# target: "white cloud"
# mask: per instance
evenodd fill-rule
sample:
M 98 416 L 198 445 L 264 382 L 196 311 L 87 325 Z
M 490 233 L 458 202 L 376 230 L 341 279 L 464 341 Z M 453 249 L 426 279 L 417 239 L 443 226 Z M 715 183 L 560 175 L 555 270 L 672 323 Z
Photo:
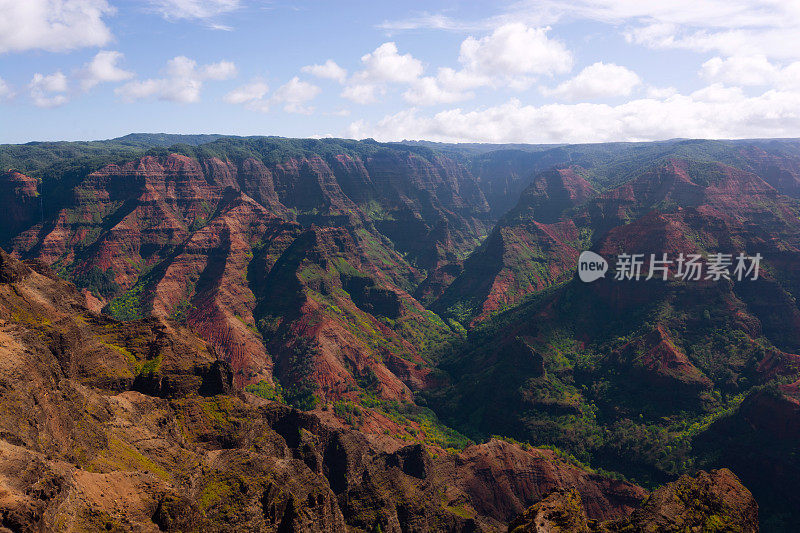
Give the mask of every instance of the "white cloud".
M 362 105 L 369 104 L 377 102 L 379 96 L 380 96 L 386 93 L 385 87 L 374 84 L 370 84 L 352 84 L 345 87 L 341 93 L 342 97 Z
M 475 94 L 456 91 L 451 91 L 442 87 L 438 80 L 432 77 L 422 77 L 415 81 L 407 91 L 403 93 L 404 99 L 411 104 L 424 106 L 445 103 L 452 103 L 468 99 L 474 97 Z
M 712 86 L 688 95 L 677 94 L 662 100 L 650 98 L 640 99 L 617 105 L 581 103 L 576 104 L 525 105 L 514 98 L 502 105 L 471 111 L 456 108 L 429 115 L 420 114 L 415 108 L 384 117 L 374 125 L 361 120 L 351 124 L 346 135 L 357 138 L 371 137 L 382 140 L 423 139 L 447 142 L 519 142 L 542 143 L 656 140 L 679 137 L 712 138 L 790 137 L 800 135 L 800 92 L 769 90 L 758 96 L 746 97 L 740 89 Z
M 421 61 L 408 54 L 400 55 L 395 42 L 385 42 L 373 51 L 360 57 L 364 68 L 351 76 L 340 95 L 345 98 L 359 104 L 370 104 L 378 101 L 378 97 L 386 94 L 386 87 L 388 83 L 403 84 L 415 83 L 425 70 Z
M 547 37 L 548 28 L 531 28 L 519 23 L 510 23 L 497 28 L 489 35 L 479 38 L 470 35 L 461 44 L 459 58 L 462 67 L 457 70 L 449 67 L 439 68 L 436 76 L 423 76 L 424 64 L 410 54 L 400 55 L 395 42 L 384 43 L 374 51 L 360 58 L 365 67 L 351 77 L 340 96 L 361 104 L 374 103 L 384 94 L 388 83 L 405 84 L 411 86 L 402 94 L 405 100 L 416 105 L 430 105 L 460 101 L 475 97 L 471 89 L 488 86 L 503 86 L 518 90 L 528 88 L 537 76 L 568 72 L 572 65 L 572 55 L 561 42 Z
M 421 62 L 410 54 L 400 55 L 395 42 L 388 42 L 382 44 L 372 52 L 364 55 L 361 59 L 365 69 L 357 73 L 353 76 L 359 81 L 408 83 L 415 81 L 423 72 L 424 68 Z
M 784 66 L 772 63 L 762 55 L 754 56 L 736 56 L 723 59 L 717 56 L 703 63 L 699 74 L 708 81 L 743 86 L 772 86 L 783 89 L 800 89 L 800 60 Z
M 121 97 L 124 102 L 131 102 L 156 97 L 162 100 L 184 103 L 194 103 L 199 102 L 202 83 L 195 79 L 188 79 L 171 78 L 167 79 L 149 79 L 132 81 L 116 89 L 115 93 Z
M 44 75 L 39 73 L 35 73 L 29 85 L 31 97 L 35 106 L 46 108 L 56 107 L 64 104 L 69 100 L 65 94 L 68 89 L 68 84 L 66 76 L 60 71 L 48 75 Z
M 273 100 L 278 103 L 283 103 L 285 112 L 296 113 L 309 114 L 313 111 L 313 107 L 303 105 L 315 98 L 321 91 L 319 87 L 307 82 L 300 80 L 296 75 L 290 81 L 278 88 L 273 96 Z
M 225 102 L 233 104 L 243 105 L 250 109 L 265 112 L 269 111 L 272 104 L 282 104 L 284 111 L 292 113 L 309 114 L 313 111 L 313 107 L 305 105 L 316 97 L 321 91 L 320 87 L 301 80 L 296 76 L 276 90 L 271 98 L 266 98 L 269 88 L 267 84 L 260 80 L 254 80 L 247 84 L 239 87 L 228 93 L 223 98 Z
M 716 83 L 692 92 L 690 96 L 692 100 L 696 102 L 713 103 L 722 103 L 745 100 L 745 96 L 741 88 L 737 87 L 727 87 L 722 84 Z
M 509 23 L 498 27 L 489 35 L 479 38 L 470 35 L 461 43 L 459 58 L 462 67 L 459 71 L 448 67 L 438 69 L 435 86 L 429 81 L 427 94 L 439 95 L 438 102 L 450 102 L 472 98 L 474 94 L 468 91 L 480 87 L 495 87 L 502 86 L 517 90 L 527 89 L 538 76 L 569 72 L 572 66 L 572 55 L 561 42 L 547 37 L 548 28 L 532 28 L 520 23 Z M 417 97 L 414 91 L 408 91 L 407 100 L 427 101 L 425 97 Z
M 791 58 L 800 57 L 800 48 L 796 45 L 800 22 L 800 2 L 775 0 L 675 0 L 655 2 L 641 2 L 626 0 L 528 0 L 518 3 L 508 16 L 521 16 L 525 14 L 548 13 L 552 20 L 565 16 L 589 19 L 621 26 L 630 42 L 653 48 L 685 49 L 700 52 L 716 52 L 727 56 L 760 54 L 768 57 Z
M 462 42 L 459 59 L 466 71 L 487 76 L 513 78 L 520 76 L 529 76 L 550 75 L 568 72 L 572 66 L 572 55 L 560 41 L 548 38 L 547 33 L 550 28 L 532 28 L 520 23 L 510 23 L 495 29 L 492 34 L 479 39 L 471 36 Z
M 630 29 L 624 35 L 629 42 L 654 48 L 691 50 L 697 52 L 717 52 L 726 55 L 739 55 L 758 54 L 778 58 L 800 58 L 800 51 L 792 41 L 796 40 L 800 25 L 791 28 L 755 29 L 736 29 L 716 31 L 688 29 L 674 24 L 657 23 Z
M 223 100 L 228 103 L 235 104 L 243 104 L 260 109 L 262 104 L 267 105 L 262 101 L 269 90 L 268 86 L 264 81 L 256 80 L 239 87 L 228 93 L 224 96 Z
M 77 75 L 81 80 L 81 88 L 85 91 L 89 90 L 100 83 L 107 82 L 121 82 L 130 79 L 134 76 L 133 72 L 127 71 L 119 68 L 118 63 L 123 59 L 123 54 L 116 51 L 99 51 L 91 62 L 85 64 Z
M 329 59 L 323 64 L 315 64 L 302 67 L 301 72 L 308 73 L 320 78 L 331 79 L 341 83 L 345 82 L 347 75 L 347 70 L 339 66 L 337 63 L 330 59 Z
M 234 62 L 222 61 L 206 65 L 201 70 L 201 75 L 204 79 L 221 81 L 231 79 L 237 76 L 238 72 Z
M 129 102 L 154 97 L 164 100 L 182 103 L 195 103 L 200 101 L 200 94 L 204 80 L 223 80 L 236 76 L 236 68 L 233 63 L 225 61 L 204 65 L 198 69 L 196 61 L 184 56 L 177 56 L 167 62 L 163 78 L 132 81 L 114 90 L 124 101 Z
M 103 18 L 113 13 L 113 9 L 106 0 L 0 0 L 0 53 L 40 49 L 55 52 L 66 51 L 84 47 L 102 46 L 111 41 L 112 35 Z
M 231 28 L 216 21 L 220 16 L 241 8 L 241 0 L 150 0 L 150 4 L 154 10 L 167 20 L 192 20 L 204 22 L 213 29 L 230 30 Z
M 197 62 L 185 56 L 177 56 L 168 61 L 164 69 L 165 74 L 169 77 L 176 78 L 196 78 L 198 74 L 196 70 L 197 66 Z
M 664 87 L 648 86 L 646 89 L 646 94 L 647 98 L 658 99 L 665 99 L 678 94 L 678 90 L 673 87 Z
M 550 96 L 555 96 L 570 101 L 575 101 L 624 96 L 630 95 L 634 88 L 641 84 L 639 76 L 634 72 L 624 67 L 611 63 L 605 63 L 601 61 L 593 64 L 585 68 L 573 78 L 562 83 L 552 90 L 543 89 L 543 93 Z
M 654 21 L 684 25 L 723 28 L 753 26 L 783 25 L 787 22 L 784 17 L 792 13 L 797 13 L 799 9 L 786 6 L 789 2 L 781 2 L 774 0 L 677 0 L 667 0 L 660 2 L 639 2 L 628 0 L 526 0 L 516 4 L 508 16 L 519 16 L 538 8 L 549 15 L 553 21 L 565 15 L 572 15 L 609 23 L 618 23 L 632 20 Z
M 762 55 L 754 56 L 737 56 L 724 59 L 716 56 L 702 64 L 700 75 L 708 81 L 716 81 L 729 84 L 750 86 L 767 85 L 774 81 L 779 70 L 768 61 L 766 57 Z
M 385 21 L 377 27 L 391 32 L 410 30 L 425 29 L 429 29 L 453 31 L 469 31 L 483 29 L 487 27 L 485 21 L 476 23 L 467 22 L 456 20 L 449 16 L 442 14 L 423 13 L 423 14 L 396 21 Z
M 800 90 L 800 60 L 787 66 L 782 69 L 778 78 L 777 84 L 780 88 L 789 89 Z
M 492 84 L 491 77 L 476 73 L 463 70 L 456 70 L 448 67 L 438 68 L 437 80 L 444 89 L 452 91 L 462 91 Z
M 439 92 L 442 96 L 438 101 L 445 102 L 467 99 L 475 96 L 469 90 L 481 87 L 508 87 L 515 90 L 523 90 L 528 88 L 538 76 L 550 76 L 571 70 L 573 60 L 572 55 L 560 41 L 550 39 L 547 35 L 549 28 L 532 28 L 520 23 L 510 23 L 498 27 L 489 35 L 479 38 L 470 35 L 461 43 L 459 58 L 462 67 L 458 70 L 448 67 L 438 69 L 435 86 L 428 81 L 428 92 L 432 94 Z M 414 92 L 410 90 L 407 94 L 413 98 Z
M 15 95 L 12 89 L 7 83 L 4 79 L 0 78 L 0 101 L 11 99 Z

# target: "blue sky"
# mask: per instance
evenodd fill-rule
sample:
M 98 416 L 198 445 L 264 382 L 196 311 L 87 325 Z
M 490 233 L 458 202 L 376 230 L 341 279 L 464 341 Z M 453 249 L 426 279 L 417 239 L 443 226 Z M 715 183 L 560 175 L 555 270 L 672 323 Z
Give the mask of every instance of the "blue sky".
M 250 135 L 372 137 L 381 140 L 424 139 L 447 141 L 517 142 L 581 142 L 686 138 L 800 137 L 800 2 L 780 0 L 572 0 L 527 0 L 508 2 L 364 2 L 228 0 L 0 0 L 0 142 L 110 138 L 132 132 L 207 133 Z

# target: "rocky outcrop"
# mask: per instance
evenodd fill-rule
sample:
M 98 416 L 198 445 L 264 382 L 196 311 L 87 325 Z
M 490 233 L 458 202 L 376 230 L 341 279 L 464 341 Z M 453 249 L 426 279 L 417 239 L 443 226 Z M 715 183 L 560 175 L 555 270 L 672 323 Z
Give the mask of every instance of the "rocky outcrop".
M 30 273 L 31 269 L 19 261 L 9 255 L 0 248 L 0 283 L 12 283 L 20 281 L 28 274 Z
M 557 490 L 552 492 L 513 521 L 508 528 L 509 533 L 550 532 L 579 533 L 629 531 L 636 532 L 730 531 L 758 532 L 758 506 L 750 493 L 730 470 L 722 469 L 710 472 L 699 472 L 695 477 L 683 476 L 677 481 L 660 488 L 647 498 L 640 508 L 624 519 L 604 522 L 591 519 L 587 517 L 581 496 L 576 490 Z
M 580 495 L 574 490 L 552 492 L 539 502 L 528 509 L 509 524 L 508 529 L 509 533 L 567 532 L 586 533 L 590 531 L 587 517 L 582 505 Z
M 640 394 L 649 396 L 650 401 L 667 404 L 671 410 L 676 405 L 687 405 L 701 401 L 703 392 L 710 391 L 713 387 L 713 382 L 701 372 L 675 344 L 664 327 L 660 325 L 650 332 L 627 343 L 613 354 L 614 364 L 630 378 L 631 387 L 640 388 Z
M 576 166 L 564 168 L 558 168 L 546 171 L 537 175 L 530 186 L 523 191 L 518 204 L 507 216 L 511 218 L 530 218 L 546 224 L 550 224 L 558 221 L 565 210 L 582 204 L 597 194 L 593 187 L 585 178 L 586 170 Z
M 656 490 L 631 516 L 628 521 L 635 531 L 657 531 L 674 532 L 690 530 L 694 528 L 707 531 L 730 531 L 755 532 L 759 531 L 758 518 L 758 505 L 751 494 L 728 468 L 707 472 L 701 472 L 695 477 L 683 476 L 677 481 Z
M 425 342 L 440 342 L 452 334 L 449 328 L 437 317 L 425 309 L 401 287 L 410 285 L 410 280 L 396 274 L 402 271 L 403 258 L 372 235 L 362 230 L 350 231 L 337 228 L 313 226 L 297 237 L 269 271 L 253 273 L 255 278 L 264 278 L 256 293 L 258 304 L 254 311 L 267 347 L 277 357 L 275 373 L 283 383 L 294 383 L 312 389 L 320 400 L 332 400 L 357 395 L 357 391 L 364 389 L 386 398 L 409 401 L 412 391 L 424 388 L 431 369 L 422 358 Z
M 32 225 L 41 221 L 42 214 L 38 188 L 39 184 L 36 179 L 16 171 L 0 172 L 0 188 L 3 192 L 0 202 L 0 245 L 6 246 L 9 240 Z

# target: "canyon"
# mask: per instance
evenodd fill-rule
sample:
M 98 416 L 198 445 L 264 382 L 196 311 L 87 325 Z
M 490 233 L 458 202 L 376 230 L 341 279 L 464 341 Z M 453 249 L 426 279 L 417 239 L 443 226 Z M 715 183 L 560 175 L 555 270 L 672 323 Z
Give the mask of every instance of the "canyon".
M 0 248 L 0 314 L 3 339 L 0 525 L 13 531 L 47 529 L 145 531 L 224 530 L 224 523 L 251 530 L 322 531 L 528 530 L 543 519 L 566 531 L 679 530 L 695 526 L 734 531 L 790 530 L 798 498 L 781 490 L 797 465 L 798 386 L 800 375 L 800 141 L 782 140 L 507 146 L 240 137 L 131 136 L 108 141 L 0 146 Z M 590 249 L 612 264 L 619 253 L 761 253 L 762 273 L 757 281 L 618 281 L 609 276 L 587 285 L 575 277 L 577 256 Z

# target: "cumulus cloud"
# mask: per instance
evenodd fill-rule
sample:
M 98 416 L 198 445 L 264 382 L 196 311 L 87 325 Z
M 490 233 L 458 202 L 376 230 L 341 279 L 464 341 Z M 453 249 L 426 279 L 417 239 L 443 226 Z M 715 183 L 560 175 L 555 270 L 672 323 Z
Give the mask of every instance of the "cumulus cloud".
M 275 91 L 271 98 L 266 98 L 269 88 L 267 84 L 260 80 L 254 80 L 249 83 L 237 88 L 225 95 L 224 101 L 231 104 L 243 105 L 247 108 L 263 112 L 267 112 L 273 104 L 283 105 L 284 111 L 291 113 L 309 114 L 313 112 L 313 107 L 306 105 L 320 93 L 321 89 L 317 86 L 301 80 L 296 76 Z
M 495 78 L 504 78 L 512 81 L 521 77 L 559 74 L 569 72 L 573 63 L 572 55 L 560 41 L 550 39 L 547 35 L 549 28 L 532 28 L 520 23 L 510 23 L 497 28 L 489 35 L 479 39 L 471 36 L 462 42 L 460 50 L 459 60 L 464 66 L 464 71 Z
M 516 90 L 526 89 L 539 77 L 565 73 L 571 71 L 573 60 L 572 55 L 562 42 L 548 37 L 549 28 L 533 28 L 520 23 L 510 23 L 498 27 L 490 34 L 480 38 L 469 36 L 461 43 L 459 57 L 461 68 L 457 70 L 449 67 L 439 68 L 435 81 L 427 80 L 422 88 L 427 90 L 423 93 L 419 88 L 406 93 L 406 100 L 434 103 L 445 103 L 468 99 L 475 95 L 470 90 L 482 87 L 509 87 Z M 428 99 L 418 96 L 426 93 L 435 97 Z
M 745 99 L 744 93 L 740 87 L 728 87 L 722 84 L 718 83 L 693 91 L 690 95 L 693 102 L 714 103 L 723 103 L 737 101 L 741 101 Z
M 617 97 L 630 95 L 634 88 L 641 84 L 639 76 L 634 72 L 624 67 L 611 63 L 605 63 L 601 61 L 593 64 L 585 68 L 573 78 L 560 84 L 554 89 L 542 89 L 544 94 L 561 98 L 568 101 L 591 100 L 601 98 Z
M 300 80 L 296 75 L 288 82 L 277 89 L 273 97 L 275 102 L 284 104 L 284 111 L 292 113 L 310 114 L 313 110 L 313 107 L 304 105 L 315 98 L 320 93 L 320 88 L 310 83 Z
M 342 97 L 362 105 L 369 104 L 377 102 L 379 96 L 382 96 L 386 92 L 385 87 L 374 84 L 365 83 L 357 83 L 346 86 L 340 94 Z
M 68 89 L 68 84 L 66 76 L 60 71 L 48 75 L 44 75 L 39 73 L 35 73 L 29 85 L 31 98 L 37 107 L 47 108 L 56 107 L 64 104 L 69 100 L 65 94 Z
M 76 74 L 81 81 L 81 86 L 82 90 L 87 91 L 100 83 L 109 82 L 119 82 L 134 78 L 134 73 L 120 68 L 118 64 L 123 58 L 123 54 L 116 51 L 100 51 L 90 62 L 85 64 L 81 70 Z
M 787 89 L 800 90 L 800 60 L 799 62 L 795 62 L 783 68 L 780 73 L 777 84 L 780 88 Z
M 178 56 L 168 61 L 163 71 L 165 77 L 154 79 L 134 80 L 114 90 L 126 103 L 154 97 L 163 100 L 184 103 L 195 103 L 200 101 L 200 93 L 205 80 L 223 80 L 233 78 L 236 74 L 236 68 L 233 63 L 225 61 L 204 65 L 198 68 L 196 61 L 184 56 Z
M 268 105 L 264 98 L 269 90 L 268 84 L 259 80 L 258 79 L 239 87 L 226 94 L 223 99 L 227 103 L 240 105 L 244 104 L 251 108 L 264 111 L 268 110 Z
M 773 86 L 785 89 L 800 88 L 800 60 L 784 66 L 771 63 L 763 54 L 753 56 L 735 56 L 723 59 L 717 56 L 703 63 L 699 73 L 701 77 L 712 82 L 743 86 Z
M 688 95 L 679 94 L 663 99 L 643 98 L 616 105 L 584 103 L 572 104 L 526 105 L 514 98 L 501 105 L 470 111 L 456 108 L 429 115 L 422 114 L 416 109 L 405 110 L 386 117 L 374 124 L 359 120 L 351 124 L 346 134 L 356 138 L 370 137 L 381 140 L 424 139 L 447 142 L 519 142 L 542 143 L 657 140 L 678 137 L 713 138 L 734 138 L 796 136 L 800 133 L 800 92 L 771 90 L 757 96 L 748 97 L 739 89 L 715 85 Z
M 221 81 L 233 78 L 238 74 L 237 69 L 234 63 L 229 61 L 221 61 L 219 62 L 206 65 L 201 69 L 201 77 L 205 79 Z
M 673 87 L 664 87 L 648 86 L 645 91 L 648 98 L 659 99 L 665 99 L 678 94 L 678 90 Z
M 103 46 L 112 40 L 112 35 L 103 18 L 113 13 L 113 9 L 106 0 L 0 0 L 0 53 L 25 51 L 38 49 L 56 52 L 66 51 L 84 47 Z
M 436 76 L 423 76 L 425 68 L 422 62 L 410 54 L 401 55 L 394 41 L 385 43 L 360 59 L 365 67 L 351 77 L 340 96 L 358 103 L 375 103 L 380 95 L 385 94 L 387 83 L 404 84 L 410 87 L 402 94 L 405 100 L 415 105 L 431 105 L 461 101 L 474 97 L 472 89 L 489 86 L 496 87 L 503 86 L 518 90 L 527 88 L 538 77 L 569 72 L 573 63 L 572 55 L 560 41 L 548 37 L 549 28 L 534 28 L 518 23 L 509 23 L 496 28 L 489 34 L 482 37 L 469 36 L 461 44 L 458 59 L 461 68 L 442 67 L 438 69 Z
M 410 54 L 399 54 L 398 48 L 394 42 L 388 42 L 381 45 L 372 52 L 364 55 L 361 59 L 364 69 L 355 74 L 355 79 L 361 81 L 384 82 L 409 83 L 417 79 L 423 72 L 424 68 L 421 61 L 415 58 Z
M 372 52 L 366 54 L 361 57 L 363 68 L 351 76 L 341 94 L 342 97 L 360 104 L 368 104 L 376 102 L 380 96 L 386 93 L 386 85 L 390 83 L 401 84 L 408 84 L 416 82 L 425 69 L 421 61 L 415 58 L 410 54 L 400 54 L 395 42 L 385 42 Z
M 768 61 L 766 57 L 762 55 L 754 56 L 737 56 L 724 59 L 716 56 L 702 64 L 700 75 L 708 81 L 717 81 L 730 84 L 750 86 L 767 85 L 774 81 L 779 70 Z
M 347 70 L 339 66 L 337 63 L 330 59 L 329 59 L 323 64 L 315 64 L 302 67 L 301 72 L 308 73 L 320 78 L 331 79 L 341 83 L 345 82 L 347 75 Z
M 492 82 L 491 78 L 481 74 L 464 70 L 458 70 L 448 67 L 438 68 L 437 79 L 438 83 L 444 88 L 454 92 L 467 90 L 491 84 Z
M 432 77 L 422 77 L 415 81 L 409 89 L 403 93 L 404 99 L 411 104 L 424 106 L 445 103 L 452 103 L 468 99 L 474 97 L 473 93 L 449 90 L 443 87 L 441 83 L 436 79 Z
M 191 20 L 203 22 L 213 29 L 229 30 L 231 28 L 218 22 L 220 16 L 236 10 L 242 6 L 240 0 L 150 0 L 151 7 L 158 13 L 167 20 Z

